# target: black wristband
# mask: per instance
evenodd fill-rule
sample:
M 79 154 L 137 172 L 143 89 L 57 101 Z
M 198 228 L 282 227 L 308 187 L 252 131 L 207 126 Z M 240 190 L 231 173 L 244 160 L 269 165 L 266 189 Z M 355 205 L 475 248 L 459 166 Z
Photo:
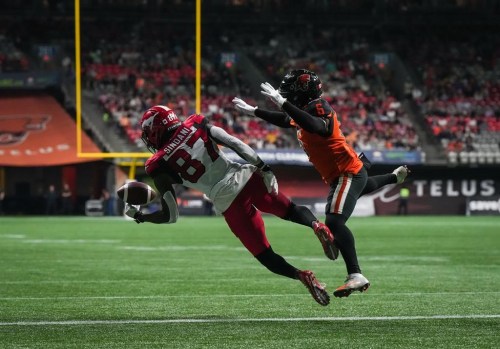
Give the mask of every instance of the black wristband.
M 260 158 L 259 162 L 255 166 L 261 170 L 261 171 L 266 172 L 271 170 L 270 166 L 265 163 Z
M 264 166 L 260 168 L 262 170 L 260 171 L 266 172 L 271 171 L 271 167 L 269 165 L 265 164 Z

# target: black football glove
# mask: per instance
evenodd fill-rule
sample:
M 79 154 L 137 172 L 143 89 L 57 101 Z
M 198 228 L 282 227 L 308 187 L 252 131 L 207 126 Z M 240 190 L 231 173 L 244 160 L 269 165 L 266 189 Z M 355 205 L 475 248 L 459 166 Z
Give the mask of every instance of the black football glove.
M 134 205 L 126 204 L 125 211 L 125 215 L 126 215 L 131 218 L 133 218 L 136 223 L 144 223 L 143 213 L 140 210 L 140 206 L 136 205 Z

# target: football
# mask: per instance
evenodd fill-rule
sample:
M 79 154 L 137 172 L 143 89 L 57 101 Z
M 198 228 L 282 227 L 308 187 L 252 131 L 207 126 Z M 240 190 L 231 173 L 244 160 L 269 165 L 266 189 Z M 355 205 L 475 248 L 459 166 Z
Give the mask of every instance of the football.
M 143 205 L 147 204 L 155 199 L 157 195 L 154 189 L 147 184 L 142 182 L 133 181 L 125 184 L 117 190 L 117 194 L 120 199 L 129 204 L 134 205 Z

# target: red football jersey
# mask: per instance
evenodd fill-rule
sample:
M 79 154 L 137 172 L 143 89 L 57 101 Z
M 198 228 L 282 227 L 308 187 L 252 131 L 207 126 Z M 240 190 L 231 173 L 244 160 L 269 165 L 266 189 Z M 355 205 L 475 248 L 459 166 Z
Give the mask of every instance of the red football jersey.
M 320 174 L 325 182 L 329 183 L 334 179 L 344 173 L 348 173 L 357 174 L 364 165 L 353 148 L 347 142 L 341 130 L 337 115 L 328 102 L 322 99 L 317 99 L 312 101 L 305 107 L 305 111 L 314 116 L 331 119 L 333 123 L 333 131 L 331 135 L 327 137 L 322 136 L 308 132 L 302 129 L 292 120 L 291 124 L 297 128 L 297 137 L 302 147 L 307 154 L 310 161 Z

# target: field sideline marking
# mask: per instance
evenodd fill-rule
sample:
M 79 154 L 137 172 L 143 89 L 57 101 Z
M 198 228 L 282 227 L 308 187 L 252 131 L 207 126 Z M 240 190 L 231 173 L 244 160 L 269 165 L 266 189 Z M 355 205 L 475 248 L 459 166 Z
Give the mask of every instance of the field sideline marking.
M 0 301 L 32 300 L 75 300 L 77 299 L 82 300 L 89 299 L 87 300 L 101 299 L 105 300 L 126 299 L 143 299 L 176 298 L 205 298 L 209 297 L 214 298 L 221 298 L 219 297 L 227 298 L 250 297 L 273 297 L 304 296 L 304 294 L 293 293 L 291 294 L 225 294 L 203 295 L 161 295 L 139 296 L 77 296 L 43 297 L 0 297 Z M 453 295 L 465 295 L 488 294 L 498 294 L 500 291 L 491 291 L 477 292 L 430 292 L 426 293 L 422 292 L 408 293 L 374 293 L 368 294 L 366 293 L 362 295 L 358 294 L 353 294 L 353 296 L 399 296 L 430 296 Z
M 204 319 L 174 319 L 152 320 L 79 320 L 57 321 L 30 321 L 8 322 L 0 322 L 0 326 L 34 326 L 79 325 L 103 325 L 126 324 L 155 324 L 178 323 L 207 323 L 262 322 L 290 322 L 313 321 L 321 322 L 324 321 L 395 321 L 418 320 L 436 320 L 459 319 L 493 319 L 500 318 L 500 314 L 493 314 L 489 315 L 483 314 L 473 314 L 471 315 L 441 315 L 419 316 L 385 316 L 363 317 L 333 317 L 289 318 L 250 318 Z

